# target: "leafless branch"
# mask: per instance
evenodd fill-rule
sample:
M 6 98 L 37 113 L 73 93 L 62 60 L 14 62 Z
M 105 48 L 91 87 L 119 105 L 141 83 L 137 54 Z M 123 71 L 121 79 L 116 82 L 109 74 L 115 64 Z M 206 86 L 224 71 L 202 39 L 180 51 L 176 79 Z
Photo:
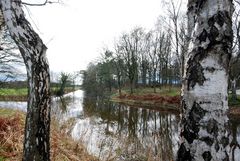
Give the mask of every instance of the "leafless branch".
M 21 2 L 21 4 L 31 6 L 43 6 L 47 4 L 49 4 L 60 3 L 61 1 L 62 0 L 54 1 L 45 0 L 45 2 L 41 3 L 36 4 L 38 3 L 33 3 Z
M 238 4 L 239 6 L 240 4 L 239 0 L 234 0 L 234 2 Z

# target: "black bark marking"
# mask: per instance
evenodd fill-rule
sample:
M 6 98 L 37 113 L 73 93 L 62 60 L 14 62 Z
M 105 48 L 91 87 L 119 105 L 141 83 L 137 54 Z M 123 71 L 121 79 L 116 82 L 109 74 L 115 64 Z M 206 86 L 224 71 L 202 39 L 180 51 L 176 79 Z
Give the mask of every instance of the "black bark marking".
M 227 32 L 221 32 L 221 35 L 219 30 L 215 25 L 219 24 L 218 25 L 222 28 L 224 24 L 228 24 L 225 26 L 229 26 L 232 22 L 231 23 L 231 18 L 228 13 L 229 12 L 223 11 L 219 11 L 219 12 L 208 19 L 208 23 L 210 30 L 209 32 L 205 29 L 197 36 L 196 41 L 200 43 L 198 46 L 203 42 L 205 42 L 208 38 L 210 42 L 209 43 L 205 50 L 201 47 L 194 48 L 191 54 L 192 56 L 188 61 L 189 67 L 188 65 L 186 78 L 188 81 L 188 90 L 193 87 L 198 83 L 199 85 L 203 85 L 204 81 L 206 80 L 203 73 L 203 69 L 200 63 L 200 61 L 207 57 L 207 52 L 208 54 L 210 50 L 214 49 L 216 45 L 220 45 L 223 51 L 215 54 L 229 53 L 227 54 L 227 61 L 222 61 L 226 59 L 226 54 L 222 55 L 219 63 L 224 65 L 224 67 L 228 69 L 229 60 L 231 56 L 230 50 L 228 49 L 231 49 L 231 45 L 232 39 L 232 32 L 231 28 L 228 28 L 224 30 Z M 199 5 L 204 2 L 203 1 L 199 1 Z
M 210 27 L 214 25 L 216 21 L 220 26 L 223 26 L 225 20 L 224 19 L 222 15 L 224 15 L 223 11 L 219 11 L 219 12 L 208 19 L 208 24 Z
M 226 157 L 222 160 L 225 161 L 229 161 L 229 156 L 227 152 L 225 150 L 225 153 Z
M 193 106 L 190 112 L 189 113 L 188 119 L 183 121 L 184 127 L 184 129 L 181 134 L 188 142 L 189 143 L 193 143 L 194 140 L 198 138 L 198 133 L 200 129 L 199 128 L 199 122 L 204 116 L 206 112 L 206 111 L 202 109 L 198 103 L 194 102 Z
M 200 0 L 196 1 L 196 13 L 200 12 L 198 11 L 201 10 L 203 6 L 206 1 L 207 0 Z
M 18 16 L 20 17 L 16 17 L 16 25 L 19 26 L 23 25 L 25 22 L 25 17 L 24 19 L 22 15 Z
M 204 28 L 201 34 L 200 34 L 198 38 L 200 40 L 200 44 L 202 42 L 205 42 L 208 36 L 208 34 L 206 30 Z
M 216 70 L 214 67 L 207 67 L 206 70 L 212 73 Z
M 189 67 L 188 65 L 186 79 L 188 80 L 187 89 L 190 90 L 190 88 L 194 88 L 194 86 L 198 83 L 199 85 L 203 85 L 203 84 L 206 79 L 203 72 L 204 68 L 201 66 L 200 61 L 204 59 L 207 55 L 205 50 L 201 47 L 197 48 L 192 51 L 193 58 L 192 56 L 188 61 Z
M 202 156 L 204 160 L 205 161 L 211 161 L 212 157 L 211 153 L 209 152 L 211 151 L 205 151 L 202 155 Z
M 183 142 L 180 146 L 180 147 L 177 153 L 177 161 L 192 161 L 192 157 L 190 153 L 190 150 L 187 150 Z
M 182 104 L 181 102 L 182 109 L 186 110 L 187 108 L 187 106 L 184 99 L 182 99 Z
M 231 55 L 230 51 L 232 43 L 233 37 L 233 33 L 231 27 L 228 27 L 232 25 L 231 17 L 230 17 L 228 12 L 224 11 L 219 11 L 219 12 L 208 19 L 208 24 L 210 29 L 210 33 L 208 35 L 209 41 L 210 39 L 210 44 L 208 45 L 208 49 L 214 48 L 212 47 L 215 45 L 222 45 L 222 49 L 223 49 L 225 53 L 227 53 Z M 224 32 L 221 32 L 221 35 L 218 29 L 216 27 L 217 23 L 221 28 L 225 24 L 226 29 L 224 29 Z M 222 62 L 223 64 L 227 62 Z M 231 57 L 227 58 L 230 59 L 230 58 Z
M 208 24 L 209 26 L 213 26 L 215 23 L 215 22 L 221 27 L 223 26 L 226 21 L 228 21 L 229 17 L 229 16 L 228 12 L 224 11 L 219 11 L 219 12 L 210 18 L 209 17 Z
M 196 84 L 197 82 L 199 85 L 203 85 L 204 81 L 206 80 L 203 73 L 203 69 L 200 63 L 198 62 L 194 62 L 196 63 L 192 63 L 194 64 L 188 68 L 188 73 L 187 77 L 188 83 L 188 89 L 189 91 L 191 86 L 191 88 L 195 88 L 194 87 Z
M 199 139 L 203 141 L 209 146 L 212 146 L 214 142 L 214 139 L 209 137 L 203 137 Z
M 216 137 L 218 134 L 218 124 L 216 120 L 212 119 L 210 119 L 207 125 L 207 132 L 210 134 L 212 134 Z
M 209 32 L 208 37 L 211 43 L 209 44 L 216 44 L 217 43 L 216 39 L 219 35 L 219 30 L 213 25 L 210 30 L 210 34 Z
M 207 111 L 201 108 L 201 107 L 198 103 L 194 102 L 193 106 L 189 114 L 189 119 L 191 119 L 197 123 L 198 122 L 201 120 Z
M 200 105 L 203 104 L 211 104 L 211 101 L 200 101 L 199 103 Z
M 190 130 L 190 128 L 188 124 L 185 124 L 184 126 L 184 130 L 182 131 L 181 136 L 185 136 L 184 137 L 188 142 L 189 143 L 193 143 L 194 140 L 197 139 L 198 136 L 196 132 L 195 134 L 195 132 Z M 199 131 L 199 128 L 197 127 L 194 129 Z
M 220 148 L 219 144 L 220 143 L 216 142 L 215 147 L 216 152 L 218 152 Z
M 229 138 L 228 138 L 224 136 L 225 137 L 222 137 L 220 142 L 223 146 L 225 148 L 229 143 Z
M 28 35 L 25 33 L 23 33 L 26 38 L 29 39 L 30 39 L 29 35 Z

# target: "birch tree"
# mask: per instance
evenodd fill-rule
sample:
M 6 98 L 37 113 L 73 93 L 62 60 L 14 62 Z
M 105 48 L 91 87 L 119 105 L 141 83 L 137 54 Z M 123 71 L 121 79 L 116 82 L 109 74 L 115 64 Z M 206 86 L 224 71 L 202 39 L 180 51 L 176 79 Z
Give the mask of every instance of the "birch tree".
M 184 79 L 182 91 L 182 104 L 183 114 L 181 124 L 182 128 L 181 135 L 181 144 L 178 151 L 177 160 L 182 161 L 198 160 L 199 161 L 209 161 L 211 160 L 216 161 L 231 160 L 230 151 L 230 147 L 231 137 L 228 130 L 228 119 L 227 115 L 228 105 L 228 96 L 227 92 L 228 80 L 228 69 L 230 60 L 233 34 L 232 29 L 232 20 L 231 20 L 233 9 L 232 0 L 188 0 L 188 15 L 192 25 L 189 25 L 189 31 L 192 31 L 192 36 L 189 47 L 185 68 Z
M 28 80 L 28 102 L 26 119 L 25 130 L 24 150 L 23 159 L 25 161 L 31 161 L 50 160 L 49 152 L 50 148 L 49 140 L 50 120 L 50 83 L 49 68 L 46 56 L 46 52 L 47 48 L 44 44 L 39 36 L 33 29 L 30 24 L 25 17 L 24 13 L 22 9 L 22 4 L 21 0 L 0 0 L 1 12 L 1 23 L 6 25 L 12 38 L 17 45 L 23 58 L 26 67 Z

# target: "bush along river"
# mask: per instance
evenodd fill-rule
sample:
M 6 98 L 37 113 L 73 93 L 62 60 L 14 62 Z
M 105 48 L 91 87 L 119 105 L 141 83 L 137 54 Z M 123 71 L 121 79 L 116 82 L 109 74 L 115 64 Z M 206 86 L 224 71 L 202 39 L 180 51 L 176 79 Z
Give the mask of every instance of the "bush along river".
M 75 141 L 84 144 L 88 151 L 90 153 L 102 160 L 131 161 L 143 161 L 147 160 L 166 161 L 170 161 L 175 160 L 178 147 L 179 135 L 179 126 L 180 116 L 176 113 L 164 112 L 142 108 L 131 107 L 112 102 L 97 96 L 88 96 L 83 90 L 79 90 L 68 94 L 61 98 L 53 98 L 52 104 L 52 115 L 58 120 L 60 124 L 69 124 L 69 129 L 65 132 L 70 134 Z M 233 139 L 232 146 L 232 154 L 236 160 L 240 158 L 240 123 L 239 119 L 231 119 L 231 130 Z M 18 108 L 24 110 L 26 107 L 26 103 L 22 102 L 0 102 L 0 107 Z

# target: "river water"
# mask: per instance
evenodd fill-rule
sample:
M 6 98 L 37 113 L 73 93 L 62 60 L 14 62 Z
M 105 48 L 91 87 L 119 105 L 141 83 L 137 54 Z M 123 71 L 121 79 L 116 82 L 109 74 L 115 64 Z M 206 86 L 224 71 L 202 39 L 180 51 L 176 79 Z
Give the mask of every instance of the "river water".
M 72 125 L 69 130 L 69 132 L 74 140 L 80 142 L 86 146 L 88 152 L 98 157 L 102 160 L 137 161 L 153 160 L 160 161 L 170 161 L 174 160 L 178 148 L 179 134 L 179 128 L 178 124 L 180 120 L 179 116 L 176 114 L 140 108 L 129 107 L 125 105 L 118 104 L 96 97 L 86 96 L 83 91 L 79 90 L 78 91 L 65 95 L 62 99 L 58 98 L 53 98 L 52 113 L 59 121 L 61 125 L 71 120 Z M 240 121 L 237 119 L 232 119 L 232 131 L 234 143 L 233 149 L 236 161 L 240 161 Z M 6 107 L 24 110 L 26 109 L 26 102 L 0 102 L 0 107 Z

